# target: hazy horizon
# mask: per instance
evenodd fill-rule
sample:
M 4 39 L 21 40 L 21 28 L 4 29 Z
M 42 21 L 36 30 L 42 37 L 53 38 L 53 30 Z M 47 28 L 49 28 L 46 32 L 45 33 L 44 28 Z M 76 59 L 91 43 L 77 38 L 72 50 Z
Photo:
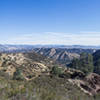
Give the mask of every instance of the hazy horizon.
M 1 45 L 9 45 L 13 46 L 14 45 L 19 46 L 20 45 L 25 46 L 23 45 L 30 46 L 86 46 L 86 47 L 90 46 L 93 47 L 91 46 L 100 47 L 100 45 L 77 45 L 79 44 L 72 45 L 68 44 L 70 45 L 58 44 L 15 44 L 11 43 L 13 44 L 0 44 Z
M 72 45 L 100 45 L 100 27 L 99 29 L 100 23 L 100 1 L 98 0 L 50 0 L 0 0 L 0 44 L 16 44 L 16 45 L 20 44 L 35 45 L 39 44 L 46 45 Z

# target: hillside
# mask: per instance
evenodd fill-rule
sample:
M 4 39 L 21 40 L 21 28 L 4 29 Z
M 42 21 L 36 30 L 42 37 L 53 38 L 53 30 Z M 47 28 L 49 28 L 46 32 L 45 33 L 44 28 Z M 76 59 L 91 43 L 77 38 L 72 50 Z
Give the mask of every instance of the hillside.
M 69 64 L 74 58 L 79 58 L 81 53 L 83 52 L 87 53 L 91 53 L 91 54 L 96 51 L 93 49 L 71 49 L 57 48 L 35 48 L 34 50 L 35 52 L 43 55 L 50 58 L 55 59 L 53 60 L 57 61 L 62 64 L 65 65 Z
M 93 87 L 94 86 L 96 86 L 96 89 L 92 87 L 91 80 L 93 82 L 94 78 L 88 77 L 86 78 L 91 81 L 77 79 L 77 75 L 78 77 L 80 74 L 80 78 L 82 77 L 82 73 L 78 71 L 73 71 L 69 70 L 71 71 L 66 71 L 65 78 L 61 77 L 54 76 L 48 75 L 44 75 L 42 74 L 34 79 L 26 81 L 24 80 L 16 80 L 8 79 L 6 75 L 6 77 L 4 77 L 0 75 L 0 93 L 1 97 L 0 100 L 99 100 L 100 96 L 99 93 L 98 86 L 100 86 L 100 84 L 98 83 L 93 83 Z M 95 95 L 95 93 L 92 94 L 92 91 L 89 91 L 91 88 L 94 92 L 97 89 L 98 91 Z M 74 78 L 69 77 L 68 75 L 75 76 Z M 100 76 L 96 75 L 99 79 L 100 79 Z M 75 74 L 75 73 L 77 73 L 76 77 Z M 98 80 L 97 82 L 99 82 Z
M 51 59 L 48 59 L 45 57 L 37 54 L 33 52 L 28 52 L 30 53 L 1 53 L 0 56 L 0 71 L 3 73 L 9 74 L 7 75 L 13 77 L 14 73 L 18 70 L 19 72 L 21 69 L 22 75 L 23 77 L 28 80 L 28 79 L 32 79 L 36 77 L 42 73 L 44 72 L 48 72 L 50 68 L 51 66 L 52 68 L 52 62 L 54 62 L 49 60 Z
M 0 100 L 44 100 L 99 100 L 100 96 L 100 76 L 96 74 L 92 73 L 86 76 L 83 72 L 74 69 L 63 67 L 52 60 L 42 55 L 36 53 L 32 51 L 33 52 L 21 53 L 1 53 L 0 56 L 0 92 L 1 98 Z M 53 68 L 55 67 L 56 69 Z
M 53 77 L 51 78 L 48 76 L 40 76 L 33 80 L 29 81 L 25 82 L 27 81 L 6 80 L 8 79 L 5 80 L 4 78 L 0 77 L 0 100 L 94 100 L 99 100 L 100 97 L 98 96 L 95 97 L 95 99 L 94 98 L 94 97 L 87 95 L 89 94 L 86 94 L 81 90 L 76 86 L 78 85 L 73 85 L 72 83 L 65 79 L 57 78 Z

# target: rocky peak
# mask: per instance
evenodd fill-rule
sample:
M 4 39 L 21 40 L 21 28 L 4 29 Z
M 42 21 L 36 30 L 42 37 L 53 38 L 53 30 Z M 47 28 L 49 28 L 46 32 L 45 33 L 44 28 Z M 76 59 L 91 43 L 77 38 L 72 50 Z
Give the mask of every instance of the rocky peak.
M 56 51 L 53 47 L 50 51 L 49 55 L 50 57 L 55 56 L 53 55 L 57 52 Z

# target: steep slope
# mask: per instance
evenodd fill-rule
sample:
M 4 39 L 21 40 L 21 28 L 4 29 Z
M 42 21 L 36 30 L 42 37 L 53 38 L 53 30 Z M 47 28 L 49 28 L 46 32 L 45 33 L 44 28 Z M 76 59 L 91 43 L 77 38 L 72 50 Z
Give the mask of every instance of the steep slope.
M 66 51 L 68 50 L 62 49 L 48 48 L 41 48 L 39 49 L 34 49 L 35 51 L 36 52 L 50 58 L 54 59 L 56 61 L 60 62 L 60 63 L 65 65 L 69 63 L 70 63 L 73 58 L 78 58 L 81 56 L 77 53 L 71 53 Z
M 74 85 L 77 85 L 80 89 L 81 90 L 86 94 L 90 95 L 91 96 L 95 96 L 100 93 L 100 75 L 99 75 L 95 73 L 91 73 L 87 75 L 82 72 L 78 70 L 72 69 L 65 69 L 64 73 L 59 77 L 61 77 L 67 79 L 68 81 Z
M 92 96 L 94 96 L 98 94 L 99 92 L 100 94 L 100 75 L 93 73 L 90 74 L 82 79 L 69 79 L 69 82 L 73 83 L 71 84 L 76 84 L 83 92 Z M 78 74 L 78 76 L 79 76 L 79 75 Z

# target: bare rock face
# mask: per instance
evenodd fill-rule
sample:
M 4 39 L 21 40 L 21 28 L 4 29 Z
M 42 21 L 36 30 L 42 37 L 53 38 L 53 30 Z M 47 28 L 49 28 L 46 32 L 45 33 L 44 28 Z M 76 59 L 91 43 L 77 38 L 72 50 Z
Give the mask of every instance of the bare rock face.
M 39 48 L 41 49 L 36 49 L 35 52 L 43 55 L 50 58 L 54 59 L 54 60 L 59 62 L 60 63 L 64 65 L 69 64 L 74 58 L 78 58 L 81 56 L 77 53 L 72 53 L 74 52 L 71 53 L 64 49 L 48 48 Z
M 87 76 L 82 72 L 78 70 L 67 68 L 66 69 L 64 73 L 61 77 L 63 78 L 67 78 L 69 82 L 73 84 L 73 85 L 77 85 L 83 92 L 92 96 L 94 96 L 99 93 L 100 93 L 100 75 L 99 75 L 95 73 L 91 73 Z
M 56 51 L 53 47 L 50 51 L 49 56 L 51 57 L 55 55 Z
M 92 96 L 93 96 L 100 92 L 100 75 L 93 73 L 91 73 L 91 74 L 87 76 L 83 79 L 82 80 L 80 79 L 69 79 L 69 83 L 70 82 L 73 84 L 77 85 L 83 92 Z
M 95 94 L 99 92 L 100 92 L 100 75 L 93 73 L 90 74 L 90 75 L 86 77 L 85 81 L 88 83 L 88 87 L 90 88 L 90 92 L 93 94 Z

